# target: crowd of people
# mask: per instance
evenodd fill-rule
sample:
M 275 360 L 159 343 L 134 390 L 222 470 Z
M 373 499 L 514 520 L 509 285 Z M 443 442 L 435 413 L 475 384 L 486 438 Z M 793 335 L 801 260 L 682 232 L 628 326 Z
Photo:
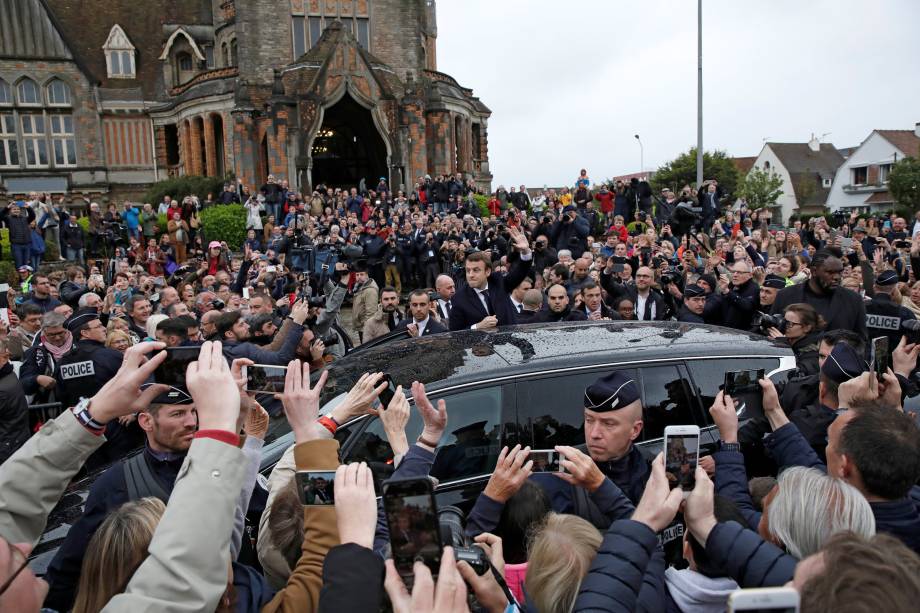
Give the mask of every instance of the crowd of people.
M 741 588 L 791 586 L 807 611 L 912 611 L 920 594 L 920 428 L 904 406 L 919 394 L 917 359 L 920 349 L 920 219 L 855 214 L 775 223 L 769 212 L 733 203 L 714 180 L 655 195 L 645 180 L 594 186 L 583 169 L 571 189 L 539 191 L 498 188 L 483 211 L 475 185 L 460 176 L 420 177 L 408 194 L 379 185 L 298 193 L 273 177 L 256 191 L 229 182 L 220 194 L 102 208 L 88 202 L 89 237 L 62 204 L 37 193 L 11 203 L 0 215 L 9 230 L 19 278 L 8 292 L 0 351 L 0 611 L 185 610 L 203 611 L 379 610 L 386 599 L 395 611 L 724 611 L 730 595 Z M 503 448 L 488 483 L 433 569 L 421 562 L 397 570 L 391 544 L 406 534 L 393 535 L 367 463 L 340 465 L 337 426 L 369 412 L 382 422 L 393 452 L 394 480 L 427 478 L 450 420 L 450 406 L 431 402 L 419 381 L 382 402 L 384 373 L 366 373 L 333 409 L 320 416 L 320 395 L 333 364 L 357 343 L 517 325 L 600 320 L 669 321 L 723 326 L 789 346 L 797 366 L 782 383 L 760 380 L 764 416 L 740 422 L 733 398 L 721 391 L 709 411 L 720 437 L 718 453 L 700 458 L 692 493 L 671 488 L 662 455 L 650 461 L 634 444 L 644 428 L 639 385 L 621 372 L 600 376 L 584 393 L 585 450 L 559 446 L 560 472 L 536 472 L 528 447 Z M 70 480 L 103 467 L 43 579 L 36 578 L 27 559 Z M 248 236 L 238 251 L 208 236 L 198 214 L 209 205 L 243 204 Z M 257 399 L 245 390 L 244 366 L 287 366 L 283 393 Z M 262 448 L 279 419 L 295 437 L 265 483 L 259 474 Z M 23 260 L 22 229 L 65 245 L 66 264 Z M 198 350 L 181 384 L 163 386 L 152 375 L 177 346 Z M 296 476 L 301 472 L 335 471 L 335 478 L 303 500 Z M 475 570 L 462 543 L 478 546 L 487 560 L 483 572 Z M 425 426 L 417 441 L 407 440 L 406 425 L 414 409 Z M 60 405 L 60 415 L 36 424 L 34 406 Z M 664 532 L 682 539 L 682 551 L 664 553 Z M 889 340 L 885 356 L 868 356 L 880 336 Z

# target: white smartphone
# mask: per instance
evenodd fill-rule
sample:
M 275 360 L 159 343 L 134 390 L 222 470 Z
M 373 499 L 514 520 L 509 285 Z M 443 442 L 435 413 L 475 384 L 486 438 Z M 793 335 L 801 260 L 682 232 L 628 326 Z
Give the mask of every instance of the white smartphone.
M 665 470 L 671 489 L 681 488 L 685 499 L 695 486 L 695 471 L 698 464 L 700 431 L 699 427 L 695 425 L 677 425 L 675 426 L 667 426 L 664 431 L 664 446 Z
M 243 299 L 248 300 L 249 300 L 250 296 L 250 290 L 248 286 L 242 288 L 242 295 Z
M 528 460 L 533 460 L 532 472 L 566 472 L 561 462 L 566 458 L 561 453 L 552 449 L 538 450 L 531 450 L 528 456 Z
M 246 391 L 258 394 L 270 394 L 283 393 L 287 370 L 287 366 L 275 365 L 254 364 L 241 367 L 241 374 L 246 382 Z
M 744 611 L 778 613 L 800 613 L 800 595 L 794 588 L 782 587 L 769 588 L 739 589 L 731 593 L 728 600 L 728 612 L 731 613 Z

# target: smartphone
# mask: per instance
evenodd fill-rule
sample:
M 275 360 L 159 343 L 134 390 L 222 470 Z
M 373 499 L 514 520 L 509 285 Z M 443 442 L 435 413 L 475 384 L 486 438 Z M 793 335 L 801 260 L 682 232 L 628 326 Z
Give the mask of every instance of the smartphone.
M 560 461 L 564 459 L 560 453 L 552 449 L 546 450 L 531 450 L 528 459 L 533 461 L 532 472 L 563 472 Z
M 242 288 L 242 295 L 243 299 L 248 300 L 249 300 L 250 296 L 250 290 L 248 286 Z
M 276 272 L 276 268 L 274 265 L 270 265 L 265 268 L 265 272 L 269 273 L 273 273 Z
M 611 266 L 611 269 L 613 273 L 618 274 L 624 272 L 625 268 L 625 264 L 616 263 Z
M 877 337 L 872 339 L 871 350 L 871 357 L 870 361 L 879 381 L 881 381 L 882 377 L 890 366 L 891 359 L 891 355 L 889 351 L 889 346 L 888 337 Z
M 442 547 L 439 521 L 431 480 L 427 476 L 419 478 L 390 481 L 383 485 L 383 503 L 390 536 L 391 552 L 397 571 L 403 576 L 413 576 L 413 563 L 420 560 L 428 567 L 433 575 L 437 574 L 440 566 Z
M 727 611 L 731 613 L 744 611 L 751 612 L 786 613 L 800 613 L 800 595 L 794 588 L 782 587 L 769 588 L 739 589 L 732 592 L 729 597 Z
M 893 246 L 894 248 L 901 249 L 909 249 L 911 246 L 911 242 L 904 240 L 895 240 Z
M 284 389 L 287 366 L 273 365 L 254 364 L 241 367 L 241 373 L 246 382 L 246 391 L 267 394 L 283 393 Z
M 763 393 L 758 381 L 764 378 L 764 369 L 757 370 L 729 371 L 725 373 L 723 391 L 734 400 L 737 414 L 740 419 L 748 419 L 763 416 Z
M 850 248 L 852 247 L 853 239 L 849 237 L 842 237 L 841 239 L 840 246 L 843 248 Z
M 378 385 L 383 382 L 387 383 L 387 387 L 379 394 L 378 398 L 380 402 L 381 406 L 384 410 L 388 407 L 396 391 L 396 384 L 390 376 L 389 374 L 384 373 L 383 377 Z
M 334 489 L 335 471 L 298 471 L 296 474 L 296 481 L 297 489 L 300 500 L 303 505 L 330 505 L 334 504 Z
M 167 385 L 186 391 L 186 373 L 189 363 L 197 361 L 200 353 L 200 346 L 166 347 L 166 359 L 154 370 L 154 382 Z
M 695 425 L 683 425 L 679 426 L 666 426 L 664 435 L 665 470 L 671 489 L 682 488 L 684 498 L 688 496 L 695 486 L 695 471 L 698 463 L 700 431 L 699 427 Z

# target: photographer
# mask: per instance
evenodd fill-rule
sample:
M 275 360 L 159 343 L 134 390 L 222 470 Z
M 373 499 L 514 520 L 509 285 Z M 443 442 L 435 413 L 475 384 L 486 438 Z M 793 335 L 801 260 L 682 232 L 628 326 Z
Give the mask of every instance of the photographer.
M 772 327 L 767 330 L 767 335 L 774 340 L 785 340 L 795 353 L 798 375 L 810 375 L 818 372 L 818 353 L 820 337 L 820 332 L 824 326 L 823 320 L 813 307 L 807 304 L 792 304 L 785 308 L 781 328 Z
M 249 359 L 258 364 L 272 364 L 283 365 L 293 359 L 304 330 L 304 324 L 309 314 L 309 305 L 304 299 L 295 304 L 289 317 L 292 321 L 279 349 L 275 350 L 264 349 L 253 343 L 249 342 L 250 334 L 249 325 L 240 311 L 230 311 L 219 315 L 215 323 L 217 336 L 223 343 L 223 352 L 229 363 L 238 358 Z
M 550 234 L 550 240 L 557 250 L 569 249 L 574 259 L 579 257 L 588 249 L 587 238 L 590 233 L 588 221 L 577 213 L 575 205 L 568 205 L 563 209 L 561 217 L 552 227 Z

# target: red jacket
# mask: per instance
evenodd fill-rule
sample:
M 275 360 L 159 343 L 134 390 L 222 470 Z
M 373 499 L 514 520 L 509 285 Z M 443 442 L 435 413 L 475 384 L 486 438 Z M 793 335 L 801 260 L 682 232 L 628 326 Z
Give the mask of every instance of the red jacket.
M 594 199 L 600 202 L 601 211 L 605 214 L 609 214 L 613 211 L 615 194 L 610 191 L 605 192 L 600 192 L 594 195 Z

